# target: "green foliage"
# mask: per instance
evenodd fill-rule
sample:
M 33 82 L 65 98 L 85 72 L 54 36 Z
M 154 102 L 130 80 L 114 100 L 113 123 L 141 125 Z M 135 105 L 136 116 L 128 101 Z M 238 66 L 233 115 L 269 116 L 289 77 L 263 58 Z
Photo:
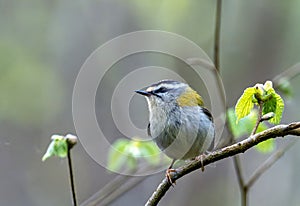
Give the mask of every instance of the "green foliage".
M 236 123 L 237 118 L 233 109 L 234 108 L 229 108 L 227 112 L 228 118 L 228 122 L 232 132 L 232 133 L 236 139 L 242 136 L 243 135 L 250 135 L 252 130 L 254 127 L 257 120 L 257 113 L 258 113 L 256 109 L 251 110 L 251 112 L 247 116 Z M 268 128 L 266 124 L 265 123 L 261 123 L 258 128 L 257 132 L 260 132 L 265 130 Z
M 280 123 L 284 107 L 284 103 L 282 99 L 279 94 L 277 94 L 273 88 L 272 82 L 270 81 L 266 81 L 265 85 L 260 84 L 256 84 L 255 86 L 247 88 L 239 99 L 235 107 L 236 121 L 237 123 L 243 118 L 250 114 L 250 111 L 253 109 L 254 105 L 262 105 L 262 115 L 269 114 L 267 113 L 273 112 L 274 116 L 269 119 L 269 123 L 276 124 Z
M 239 99 L 235 107 L 235 113 L 232 108 L 228 110 L 228 118 L 230 127 L 233 134 L 235 138 L 239 137 L 243 135 L 249 135 L 254 127 L 257 121 L 269 121 L 269 123 L 276 124 L 280 123 L 284 107 L 284 103 L 282 98 L 274 91 L 273 85 L 271 81 L 266 81 L 264 85 L 262 84 L 256 84 L 255 86 L 251 87 L 245 89 L 243 94 Z M 262 153 L 267 153 L 272 152 L 275 148 L 275 140 L 271 139 L 257 145 L 255 148 Z M 262 119 L 258 120 L 258 111 L 255 109 L 253 109 L 254 105 L 261 107 L 262 114 Z M 267 127 L 264 122 L 260 122 L 257 132 L 260 132 L 268 128 Z
M 114 142 L 108 156 L 108 161 L 107 165 L 109 170 L 114 171 L 118 171 L 124 166 L 131 170 L 132 170 L 136 169 L 138 164 L 138 160 L 146 160 L 149 164 L 154 165 L 155 165 L 159 164 L 160 160 L 159 155 L 158 155 L 160 152 L 156 145 L 151 141 L 146 142 L 144 141 L 134 140 L 122 139 L 118 139 L 118 140 Z
M 254 149 L 258 149 L 256 150 L 262 153 L 269 153 L 274 151 L 276 147 L 275 140 L 273 139 L 269 139 L 265 141 L 260 143 L 254 147 L 256 148 Z
M 254 107 L 253 98 L 254 93 L 255 95 L 255 90 L 252 86 L 252 88 L 248 88 L 244 90 L 244 92 L 240 98 L 239 99 L 237 103 L 235 108 L 235 112 L 237 117 L 236 122 L 238 123 L 239 120 L 244 117 L 248 115 L 253 107 Z
M 257 120 L 258 112 L 256 109 L 251 110 L 250 114 L 246 116 L 246 117 L 242 119 L 236 124 L 236 120 L 237 118 L 236 116 L 233 108 L 229 108 L 227 112 L 228 117 L 228 121 L 231 131 L 235 138 L 239 138 L 243 135 L 250 135 L 254 127 Z M 260 143 L 254 147 L 260 152 L 263 153 L 268 153 L 273 152 L 276 146 L 274 139 L 270 139 L 266 141 L 261 143 Z M 260 132 L 265 130 L 269 128 L 267 126 L 263 121 L 258 127 L 257 132 Z
M 52 140 L 48 147 L 47 151 L 46 152 L 42 158 L 42 161 L 44 161 L 50 157 L 55 156 L 62 158 L 64 158 L 67 156 L 68 152 L 68 145 L 67 138 L 66 138 L 63 136 L 57 135 L 53 135 L 51 138 Z
M 281 120 L 283 111 L 284 109 L 284 102 L 280 95 L 276 93 L 275 92 L 274 97 L 276 100 L 276 108 L 274 114 L 275 112 L 275 115 L 273 119 L 270 119 L 270 123 L 275 124 L 279 124 Z
M 284 103 L 283 100 L 280 95 L 276 93 L 272 86 L 272 82 L 271 81 L 267 81 L 264 86 L 265 92 L 265 97 L 269 97 L 271 98 L 267 98 L 266 101 L 263 102 L 263 115 L 269 113 L 269 112 L 273 112 L 274 113 L 274 117 L 269 120 L 270 123 L 275 124 L 279 124 L 281 119 L 284 107 Z

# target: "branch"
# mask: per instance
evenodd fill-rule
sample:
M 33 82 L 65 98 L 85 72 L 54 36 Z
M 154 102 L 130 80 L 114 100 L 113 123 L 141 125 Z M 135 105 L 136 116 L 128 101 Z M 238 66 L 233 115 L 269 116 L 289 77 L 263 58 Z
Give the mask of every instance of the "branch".
M 201 160 L 195 160 L 186 165 L 179 168 L 175 170 L 175 172 L 170 175 L 173 182 L 182 177 L 202 167 L 202 165 L 204 166 L 222 159 L 224 159 L 246 151 L 259 143 L 269 139 L 279 137 L 283 137 L 289 135 L 293 135 L 300 136 L 300 122 L 295 122 L 287 125 L 278 125 L 261 132 L 254 135 L 250 136 L 246 139 L 231 145 L 220 149 L 213 152 L 207 155 Z M 148 206 L 155 206 L 167 192 L 171 185 L 167 179 L 168 178 L 164 178 L 163 180 L 154 192 L 145 205 Z
M 221 19 L 222 1 L 223 0 L 217 0 L 216 5 L 217 3 L 216 14 L 215 32 L 214 41 L 214 62 L 216 70 L 219 72 L 220 70 L 219 65 L 220 67 L 220 57 L 219 53 L 220 45 L 220 37 Z
M 262 113 L 263 103 L 261 100 L 259 103 L 259 109 L 258 116 L 255 126 L 252 131 L 251 134 L 252 135 L 254 135 L 256 132 L 258 128 L 260 123 L 262 120 Z
M 239 156 L 235 155 L 237 156 L 233 156 L 233 160 L 234 168 L 236 172 L 238 183 L 240 189 L 241 197 L 241 206 L 246 206 L 247 204 L 247 188 L 245 186 L 244 179 L 242 175 L 242 168 Z

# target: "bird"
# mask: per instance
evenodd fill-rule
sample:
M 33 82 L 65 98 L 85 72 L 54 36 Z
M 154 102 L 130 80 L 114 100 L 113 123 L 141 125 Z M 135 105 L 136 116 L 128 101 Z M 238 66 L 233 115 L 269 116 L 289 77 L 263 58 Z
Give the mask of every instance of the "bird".
M 166 172 L 167 179 L 173 185 L 171 178 L 170 173 L 175 171 L 172 167 L 176 160 L 183 160 L 194 159 L 198 157 L 202 160 L 204 153 L 208 151 L 212 146 L 215 135 L 215 129 L 212 115 L 208 109 L 204 107 L 204 103 L 202 97 L 186 83 L 174 80 L 161 80 L 135 92 L 146 97 L 149 113 L 149 123 L 147 128 L 147 132 L 152 138 L 157 145 L 172 161 Z M 204 170 L 203 165 L 201 170 Z

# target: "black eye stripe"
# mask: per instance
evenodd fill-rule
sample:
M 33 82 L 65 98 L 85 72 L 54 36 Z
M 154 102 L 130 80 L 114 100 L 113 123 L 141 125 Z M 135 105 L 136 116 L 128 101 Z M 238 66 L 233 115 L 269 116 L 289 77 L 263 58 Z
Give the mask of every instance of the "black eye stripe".
M 161 87 L 157 89 L 153 92 L 158 93 L 164 93 L 170 90 L 171 89 L 169 89 L 165 87 Z
M 161 98 L 163 97 L 158 94 L 154 92 L 151 92 L 151 94 L 159 98 Z

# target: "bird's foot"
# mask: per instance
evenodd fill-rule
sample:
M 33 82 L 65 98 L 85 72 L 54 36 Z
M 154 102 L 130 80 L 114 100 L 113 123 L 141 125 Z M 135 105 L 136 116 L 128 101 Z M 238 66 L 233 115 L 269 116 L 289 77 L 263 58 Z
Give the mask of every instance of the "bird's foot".
M 201 169 L 203 173 L 205 169 L 204 166 L 203 160 L 205 156 L 204 152 L 203 154 L 200 155 L 195 158 L 196 160 L 200 160 L 201 164 Z
M 168 181 L 171 185 L 173 188 L 175 184 L 176 186 L 176 184 L 175 180 L 173 183 L 171 176 L 172 171 L 173 172 L 177 172 L 175 171 L 177 170 L 170 168 L 166 170 L 166 174 L 165 174 Z

